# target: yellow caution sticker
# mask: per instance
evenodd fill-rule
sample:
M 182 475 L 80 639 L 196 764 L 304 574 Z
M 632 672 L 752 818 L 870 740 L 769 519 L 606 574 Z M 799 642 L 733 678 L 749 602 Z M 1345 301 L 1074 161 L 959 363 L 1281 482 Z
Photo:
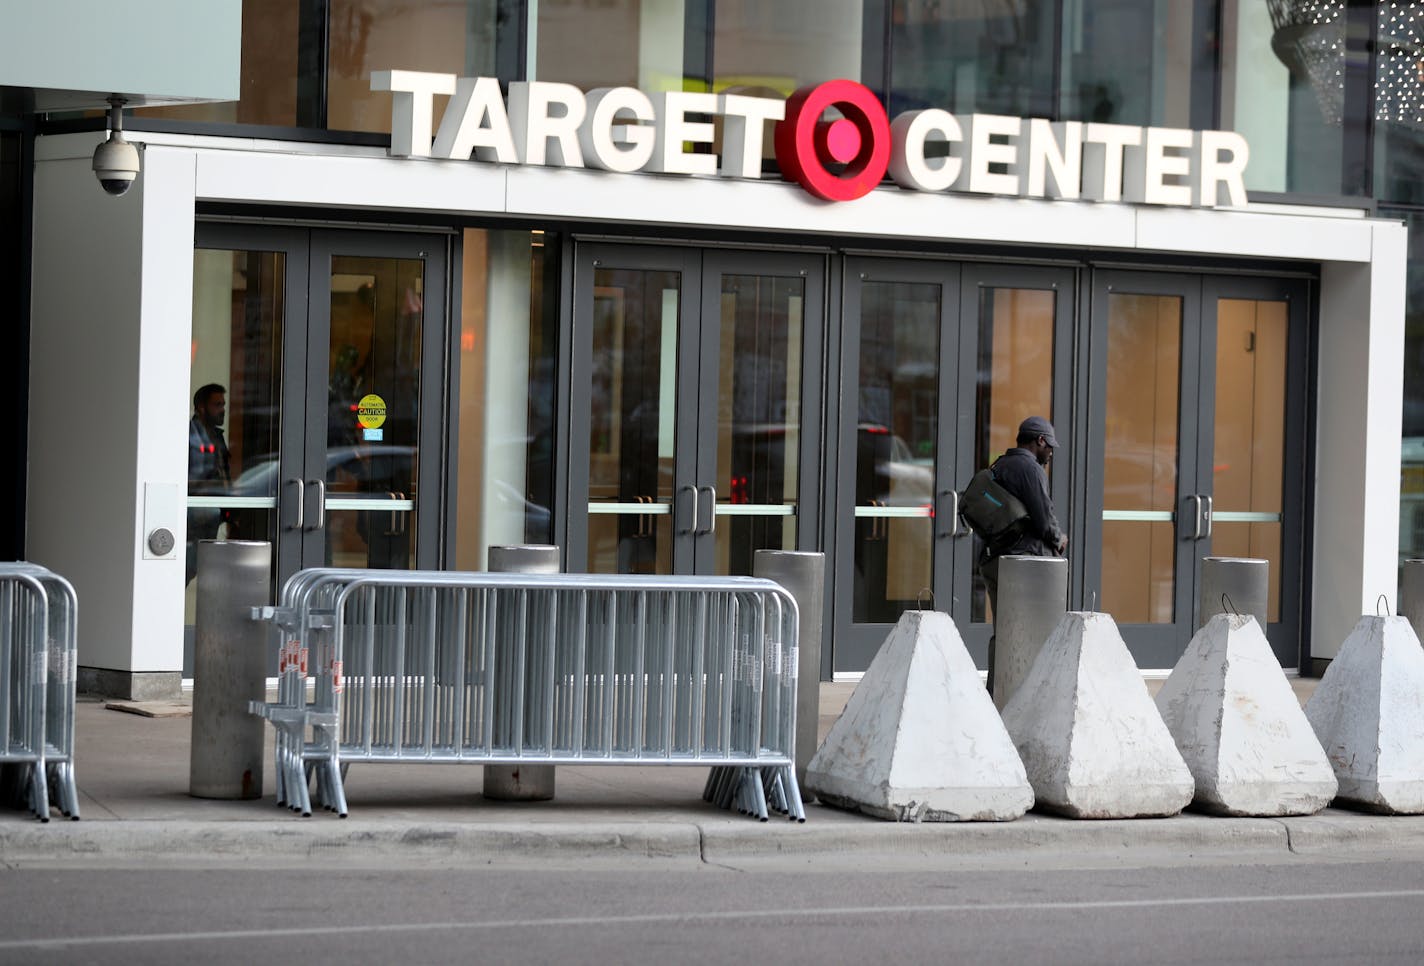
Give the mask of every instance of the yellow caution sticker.
M 387 408 L 385 400 L 381 396 L 374 394 L 367 394 L 358 402 L 357 413 L 358 422 L 363 428 L 374 429 L 381 427 L 387 418 Z

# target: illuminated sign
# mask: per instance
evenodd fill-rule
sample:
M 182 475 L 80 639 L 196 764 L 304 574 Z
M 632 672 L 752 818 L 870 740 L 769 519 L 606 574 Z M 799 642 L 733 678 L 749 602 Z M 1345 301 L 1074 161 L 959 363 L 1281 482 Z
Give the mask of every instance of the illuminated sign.
M 930 192 L 956 191 L 1021 197 L 1206 207 L 1246 205 L 1244 174 L 1249 158 L 1248 142 L 1237 133 L 1037 119 L 927 109 L 903 113 L 891 121 L 873 91 L 851 80 L 836 80 L 800 89 L 786 101 L 740 95 L 677 91 L 650 95 L 628 86 L 583 92 L 570 84 L 535 81 L 510 83 L 507 103 L 495 78 L 461 78 L 451 74 L 391 70 L 372 73 L 371 89 L 393 93 L 391 154 L 396 157 L 453 159 L 751 179 L 760 179 L 764 123 L 775 122 L 774 152 L 783 175 L 825 201 L 851 201 L 868 193 L 888 175 L 901 188 Z M 433 130 L 434 96 L 451 97 L 438 131 Z M 716 127 L 710 116 L 722 118 L 719 154 Z

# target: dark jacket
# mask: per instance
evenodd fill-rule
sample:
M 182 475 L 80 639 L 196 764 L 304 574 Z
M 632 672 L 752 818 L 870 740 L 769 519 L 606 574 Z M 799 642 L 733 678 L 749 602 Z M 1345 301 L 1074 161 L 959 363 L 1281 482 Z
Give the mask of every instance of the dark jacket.
M 1029 515 L 1017 540 L 1009 545 L 989 549 L 989 556 L 1014 555 L 1055 556 L 1064 534 L 1056 518 L 1045 471 L 1029 450 L 1016 447 L 1010 449 L 993 464 L 995 480 L 1023 503 Z

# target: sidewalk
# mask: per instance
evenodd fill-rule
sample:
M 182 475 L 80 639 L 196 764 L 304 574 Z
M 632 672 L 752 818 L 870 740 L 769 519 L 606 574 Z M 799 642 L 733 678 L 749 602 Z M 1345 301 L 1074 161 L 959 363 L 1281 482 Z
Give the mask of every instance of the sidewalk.
M 76 712 L 76 764 L 83 821 L 39 823 L 21 811 L 0 812 L 0 862 L 114 864 L 163 861 L 305 862 L 317 851 L 333 861 L 471 863 L 644 858 L 714 862 L 790 856 L 860 862 L 873 855 L 999 864 L 1058 854 L 1108 862 L 1155 855 L 1335 853 L 1424 850 L 1424 817 L 1387 817 L 1332 810 L 1310 817 L 1282 819 L 1225 819 L 1187 813 L 1169 820 L 1077 821 L 1033 814 L 1009 823 L 895 824 L 811 804 L 803 826 L 775 818 L 766 823 L 714 808 L 701 800 L 705 767 L 559 767 L 554 802 L 509 804 L 483 800 L 480 767 L 443 765 L 353 765 L 347 783 L 350 818 L 320 812 L 306 819 L 275 807 L 269 758 L 261 801 L 209 801 L 188 797 L 189 716 L 151 718 L 109 710 L 98 699 L 82 698 Z M 820 732 L 824 736 L 854 687 L 848 684 L 822 684 Z M 1315 682 L 1301 679 L 1295 687 L 1304 700 Z

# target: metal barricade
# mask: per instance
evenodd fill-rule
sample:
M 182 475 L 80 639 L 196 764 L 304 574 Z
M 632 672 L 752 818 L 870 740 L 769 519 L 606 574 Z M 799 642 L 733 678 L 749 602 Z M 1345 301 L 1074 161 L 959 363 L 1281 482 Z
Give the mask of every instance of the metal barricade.
M 42 567 L 27 563 L 0 564 L 0 763 L 18 766 L 20 784 L 29 809 L 43 821 L 49 821 L 51 797 L 64 815 L 77 820 L 80 816 L 73 760 L 77 648 L 77 597 L 69 582 Z
M 279 694 L 275 703 L 253 702 L 250 709 L 274 722 L 278 802 L 308 815 L 313 802 L 346 815 L 345 766 L 353 762 L 466 762 L 482 764 L 660 764 L 715 767 L 705 798 L 767 818 L 769 806 L 803 822 L 805 815 L 794 773 L 797 610 L 794 599 L 773 581 L 742 577 L 680 577 L 316 570 L 299 572 L 284 586 L 278 606 L 253 613 L 282 627 Z

